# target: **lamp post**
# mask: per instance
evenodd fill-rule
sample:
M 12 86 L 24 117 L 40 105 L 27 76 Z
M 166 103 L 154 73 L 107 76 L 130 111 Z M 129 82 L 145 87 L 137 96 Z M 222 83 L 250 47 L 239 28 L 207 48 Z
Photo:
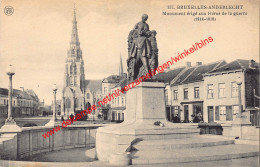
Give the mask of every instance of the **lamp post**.
M 56 95 L 58 88 L 57 90 L 57 86 L 55 83 L 52 87 L 53 92 L 54 96 L 54 99 L 53 106 L 54 104 L 53 109 L 53 115 L 51 119 L 45 126 L 55 126 L 55 121 L 57 120 L 56 115 Z
M 7 69 L 7 74 L 9 77 L 9 85 L 8 100 L 9 98 L 8 107 L 8 114 L 7 118 L 5 122 L 5 124 L 2 128 L 1 126 L 0 132 L 6 133 L 11 132 L 21 132 L 21 128 L 18 126 L 16 124 L 15 120 L 13 119 L 12 110 L 12 91 L 13 93 L 12 88 L 12 77 L 15 73 L 14 67 L 11 65 L 9 65 Z
M 242 116 L 242 105 L 241 94 L 241 90 L 242 80 L 239 76 L 236 81 L 236 83 L 238 86 L 238 98 L 239 112 L 237 116 L 237 117 L 241 118 Z
M 239 137 L 241 140 L 243 136 L 242 130 L 243 132 L 243 127 L 246 126 L 250 126 L 251 124 L 251 123 L 248 119 L 247 120 L 245 116 L 242 116 L 242 103 L 241 88 L 242 82 L 243 82 L 241 78 L 239 78 L 241 77 L 237 78 L 236 83 L 238 86 L 238 101 L 239 111 L 235 120 L 233 121 L 232 126 L 232 133 L 234 137 Z
M 56 96 L 57 90 L 57 86 L 55 83 L 52 87 L 54 96 L 54 100 L 53 113 L 53 119 L 56 120 L 57 120 L 56 115 Z
M 9 91 L 8 96 L 9 100 L 8 107 L 8 116 L 6 121 L 11 121 L 13 119 L 12 116 L 12 77 L 15 73 L 14 67 L 11 65 L 9 65 L 7 70 L 7 74 L 9 77 Z

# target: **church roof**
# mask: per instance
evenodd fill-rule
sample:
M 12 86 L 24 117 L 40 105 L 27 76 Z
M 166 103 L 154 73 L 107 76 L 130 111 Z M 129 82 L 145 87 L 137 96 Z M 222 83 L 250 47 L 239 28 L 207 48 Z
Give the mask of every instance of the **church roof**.
M 102 80 L 85 80 L 85 88 L 90 90 L 92 92 L 96 92 L 98 90 L 102 90 Z

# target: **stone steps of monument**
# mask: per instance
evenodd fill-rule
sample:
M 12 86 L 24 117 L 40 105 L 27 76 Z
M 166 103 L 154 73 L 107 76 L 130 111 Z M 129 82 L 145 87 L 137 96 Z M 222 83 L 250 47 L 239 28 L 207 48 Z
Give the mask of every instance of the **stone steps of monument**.
M 199 136 L 200 130 L 201 129 L 195 128 L 177 128 L 165 129 L 161 128 L 163 129 L 152 129 L 138 130 L 136 131 L 136 135 L 140 138 L 146 140 L 156 140 L 163 139 L 161 140 L 170 139 L 176 139 L 185 138 L 189 138 L 197 136 Z
M 207 147 L 213 146 L 222 145 L 234 144 L 234 139 L 227 138 L 223 137 L 219 138 L 210 138 L 202 136 L 197 135 L 196 137 L 188 138 L 175 139 L 171 139 L 151 140 L 145 140 L 138 143 L 134 145 L 135 148 L 140 151 L 145 150 L 159 150 L 157 149 L 169 150 L 185 148 Z
M 194 162 L 208 161 L 225 160 L 250 157 L 258 156 L 258 147 L 253 145 L 243 145 L 232 144 L 228 145 L 220 145 L 209 147 L 201 147 L 185 149 L 166 150 L 162 149 L 158 150 L 157 149 L 153 150 L 138 151 L 133 155 L 132 164 L 135 165 L 161 164 L 177 163 Z

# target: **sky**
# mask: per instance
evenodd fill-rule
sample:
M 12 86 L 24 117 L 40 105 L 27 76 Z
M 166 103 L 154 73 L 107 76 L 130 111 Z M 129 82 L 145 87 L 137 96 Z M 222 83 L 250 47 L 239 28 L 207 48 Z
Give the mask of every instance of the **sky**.
M 189 2 L 190 1 L 146 0 L 98 0 L 94 1 L 86 0 L 46 0 L 42 1 L 38 0 L 2 0 L 0 6 L 1 10 L 0 17 L 0 87 L 4 88 L 8 88 L 8 77 L 5 69 L 10 64 L 14 65 L 16 73 L 13 78 L 13 88 L 18 89 L 23 86 L 26 89 L 33 89 L 39 97 L 42 102 L 43 98 L 47 104 L 50 104 L 53 98 L 51 86 L 56 83 L 58 87 L 58 100 L 61 96 L 61 92 L 63 87 L 64 76 L 65 60 L 69 46 L 72 28 L 73 10 L 74 3 L 75 3 L 78 23 L 78 31 L 85 67 L 85 79 L 103 79 L 112 74 L 118 74 L 120 55 L 122 55 L 124 70 L 126 73 L 127 69 L 126 60 L 128 56 L 127 49 L 127 39 L 129 32 L 141 18 L 142 14 L 146 13 L 149 17 L 147 21 L 151 30 L 157 30 L 157 40 L 159 51 L 159 64 L 162 64 L 185 49 L 190 48 L 194 43 L 211 36 L 214 41 L 190 56 L 182 60 L 176 64 L 172 68 L 183 65 L 187 61 L 191 61 L 193 66 L 198 60 L 204 64 L 216 61 L 223 60 L 230 62 L 236 59 L 253 59 L 259 62 L 259 2 L 254 0 L 250 1 L 243 0 L 227 1 L 212 1 L 200 0 Z M 196 10 L 167 9 L 167 5 L 210 5 L 214 4 L 223 5 L 243 5 L 243 10 L 224 10 L 232 12 L 247 12 L 246 15 L 235 16 L 227 15 L 216 16 L 216 21 L 195 22 L 193 16 L 166 16 L 162 14 L 163 11 L 172 12 L 186 12 L 191 11 L 195 12 Z M 15 12 L 10 16 L 5 15 L 3 11 L 5 6 L 12 6 Z M 198 12 L 209 12 L 206 10 L 198 10 Z M 222 10 L 213 10 L 217 12 Z

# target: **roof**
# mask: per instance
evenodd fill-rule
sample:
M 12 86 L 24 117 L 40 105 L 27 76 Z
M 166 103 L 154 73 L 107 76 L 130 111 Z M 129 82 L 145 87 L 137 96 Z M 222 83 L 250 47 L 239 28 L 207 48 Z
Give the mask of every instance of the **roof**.
M 161 73 L 159 73 L 156 75 L 155 76 L 159 81 L 163 81 L 165 83 L 170 83 L 179 73 L 185 69 L 185 67 L 178 67 L 180 68 L 173 69 L 169 71 Z
M 181 84 L 186 78 L 191 72 L 192 74 L 192 71 L 197 67 L 190 67 L 186 69 L 185 70 L 176 80 L 176 81 L 171 84 L 173 84 L 178 85 L 176 84 Z
M 212 70 L 216 69 L 216 68 L 225 64 L 227 63 L 223 60 L 222 60 L 220 61 L 219 61 L 203 65 L 202 65 L 191 67 L 186 68 L 182 73 L 182 74 L 177 77 L 174 82 L 173 82 L 170 84 L 177 85 L 182 84 L 195 82 L 202 81 L 203 79 L 203 74 L 204 74 Z
M 123 78 L 124 80 L 124 76 L 114 75 L 110 75 L 110 76 L 106 78 L 101 82 L 106 83 L 119 83 Z
M 215 73 L 227 71 L 231 71 L 243 69 L 254 69 L 259 68 L 259 63 L 258 63 L 253 60 L 246 60 L 238 59 L 236 60 L 235 60 L 216 69 L 210 71 L 207 73 Z
M 127 78 L 123 78 L 120 82 L 113 87 L 114 88 L 118 87 L 122 88 L 125 87 L 128 83 L 128 82 Z
M 31 89 L 27 89 L 26 92 L 28 94 L 33 98 L 34 98 L 35 101 L 39 101 L 39 99 L 35 92 Z
M 85 80 L 85 88 L 90 90 L 91 92 L 95 92 L 100 89 L 101 91 L 102 87 L 102 80 Z
M 15 89 L 13 89 L 13 97 L 17 97 L 19 98 L 31 100 L 35 100 L 35 98 L 29 94 L 27 92 Z M 9 90 L 5 88 L 0 88 L 0 95 L 4 96 L 8 96 L 8 94 Z
M 214 62 L 207 65 L 203 65 L 199 66 L 195 69 L 194 70 L 191 75 L 190 75 L 181 83 L 187 83 L 201 81 L 203 80 L 203 74 L 204 74 L 212 70 L 217 68 L 218 67 L 223 65 L 227 63 L 224 61 L 220 61 L 218 62 Z

